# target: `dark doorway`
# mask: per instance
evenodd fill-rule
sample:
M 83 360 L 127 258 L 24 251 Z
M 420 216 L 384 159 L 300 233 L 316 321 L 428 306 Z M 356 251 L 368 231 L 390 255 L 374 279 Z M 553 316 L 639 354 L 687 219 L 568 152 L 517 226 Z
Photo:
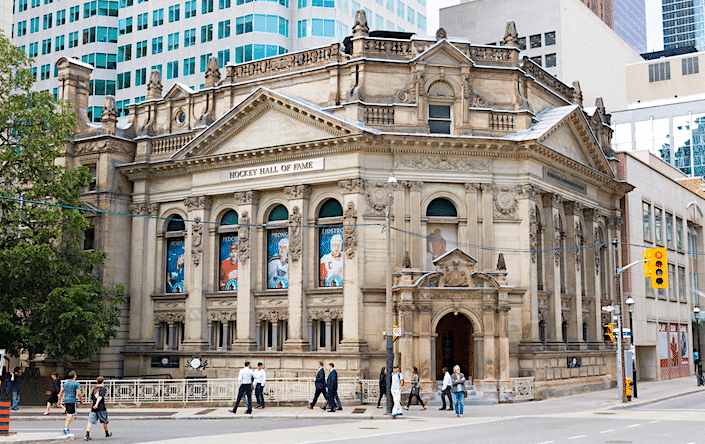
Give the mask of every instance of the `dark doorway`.
M 454 366 L 459 365 L 462 373 L 468 376 L 474 376 L 474 353 L 472 327 L 471 323 L 467 317 L 459 313 L 449 313 L 442 318 L 438 324 L 436 330 L 437 335 L 436 340 L 436 380 L 443 380 L 442 368 L 446 366 L 451 373 Z

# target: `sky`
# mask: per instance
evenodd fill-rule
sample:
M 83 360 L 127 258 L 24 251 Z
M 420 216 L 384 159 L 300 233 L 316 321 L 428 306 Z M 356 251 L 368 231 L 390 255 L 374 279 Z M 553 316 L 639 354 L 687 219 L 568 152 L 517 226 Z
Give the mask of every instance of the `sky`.
M 427 0 L 427 31 L 428 35 L 435 35 L 435 33 L 439 27 L 439 9 L 442 8 L 458 4 L 460 3 L 460 0 Z

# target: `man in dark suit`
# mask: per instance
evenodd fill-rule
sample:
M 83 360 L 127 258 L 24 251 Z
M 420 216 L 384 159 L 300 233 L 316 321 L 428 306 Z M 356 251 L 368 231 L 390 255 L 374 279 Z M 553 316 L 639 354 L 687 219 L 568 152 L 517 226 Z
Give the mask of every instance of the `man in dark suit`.
M 336 401 L 337 397 L 338 383 L 337 373 L 335 369 L 333 363 L 329 363 L 329 373 L 327 381 L 327 390 L 328 400 L 329 412 L 334 412 L 338 410 L 338 405 Z
M 315 405 L 319 396 L 319 395 L 323 394 L 324 399 L 327 399 L 326 394 L 326 382 L 324 366 L 323 362 L 319 360 L 319 367 L 318 371 L 316 375 L 315 386 L 316 391 L 313 400 L 307 407 L 311 410 Z M 326 407 L 321 407 L 323 410 Z

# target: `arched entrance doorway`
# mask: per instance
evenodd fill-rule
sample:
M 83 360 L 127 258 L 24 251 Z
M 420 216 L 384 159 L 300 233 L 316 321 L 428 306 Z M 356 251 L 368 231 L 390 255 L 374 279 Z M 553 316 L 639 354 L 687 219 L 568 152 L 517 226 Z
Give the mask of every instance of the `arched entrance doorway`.
M 436 328 L 436 380 L 443 380 L 442 368 L 446 366 L 452 374 L 452 368 L 456 365 L 460 365 L 462 371 L 466 376 L 474 376 L 474 364 L 473 330 L 470 320 L 461 313 L 450 313 L 442 317 Z

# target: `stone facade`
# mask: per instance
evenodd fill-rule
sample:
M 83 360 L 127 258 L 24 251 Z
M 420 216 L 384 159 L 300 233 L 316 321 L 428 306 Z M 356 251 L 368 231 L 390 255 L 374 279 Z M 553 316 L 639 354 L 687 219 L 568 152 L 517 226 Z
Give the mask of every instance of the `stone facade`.
M 129 331 L 122 352 L 125 376 L 168 373 L 177 378 L 191 374 L 185 363 L 195 356 L 208 360 L 207 377 L 233 377 L 244 360 L 264 362 L 271 377 L 312 376 L 318 360 L 333 361 L 342 376 L 376 377 L 385 360 L 385 266 L 391 260 L 394 279 L 394 318 L 404 334 L 395 344 L 395 356 L 406 372 L 416 365 L 429 392 L 442 367 L 458 363 L 490 400 L 510 399 L 510 377 L 534 376 L 539 396 L 567 393 L 579 386 L 601 388 L 614 382 L 614 348 L 602 342 L 602 306 L 614 303 L 613 280 L 607 277 L 615 258 L 604 243 L 619 237 L 619 201 L 632 187 L 616 177 L 609 118 L 600 100 L 592 116 L 583 109 L 579 85 L 567 86 L 527 59 L 520 60 L 513 27 L 508 27 L 504 47 L 486 47 L 446 39 L 441 29 L 434 42 L 397 33 L 368 33 L 363 12 L 346 43 L 228 67 L 223 77 L 215 65 L 206 72 L 205 89 L 195 94 L 177 85 L 162 95 L 158 73 L 152 76 L 144 103 L 131 106 L 129 120 L 116 122 L 107 100 L 101 128 L 80 119 L 74 145 L 68 149 L 68 163 L 97 167 L 98 192 L 110 198 L 99 208 L 135 216 L 100 214 L 96 232 L 110 259 L 105 271 L 106 281 L 125 283 L 129 290 Z M 59 60 L 62 97 L 77 102 L 79 115 L 88 74 L 79 62 Z M 391 221 L 391 251 L 387 251 L 384 228 L 387 210 Z M 583 367 L 567 369 L 567 359 L 580 356 Z M 399 181 L 387 183 L 391 171 Z

